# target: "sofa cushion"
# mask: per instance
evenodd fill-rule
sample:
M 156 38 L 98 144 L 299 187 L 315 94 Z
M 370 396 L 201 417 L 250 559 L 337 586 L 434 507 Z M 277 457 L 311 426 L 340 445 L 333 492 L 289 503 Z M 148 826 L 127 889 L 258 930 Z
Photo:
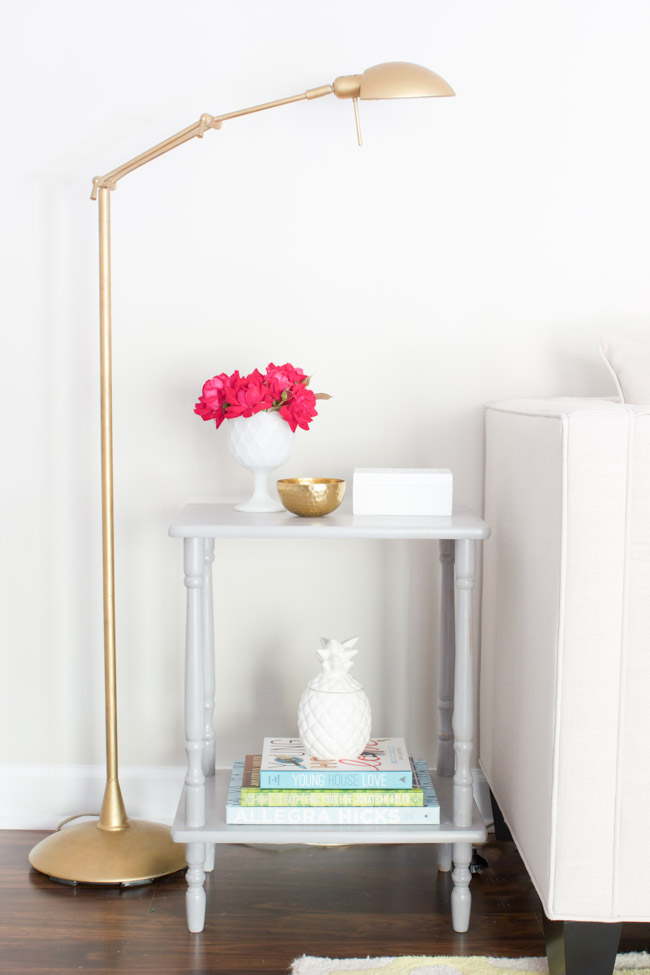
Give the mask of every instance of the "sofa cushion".
M 637 405 L 650 404 L 650 346 L 640 343 L 609 337 L 601 339 L 599 345 L 600 351 L 614 379 L 622 402 Z

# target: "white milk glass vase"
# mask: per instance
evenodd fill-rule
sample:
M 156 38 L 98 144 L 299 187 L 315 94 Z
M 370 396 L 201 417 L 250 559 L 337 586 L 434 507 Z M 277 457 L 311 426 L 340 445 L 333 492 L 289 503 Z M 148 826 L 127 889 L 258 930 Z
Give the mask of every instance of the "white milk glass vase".
M 226 431 L 230 453 L 239 464 L 252 473 L 254 480 L 254 491 L 249 500 L 235 506 L 237 510 L 249 512 L 271 512 L 284 510 L 276 491 L 270 493 L 268 479 L 271 472 L 285 463 L 291 455 L 295 436 L 286 420 L 281 417 L 279 413 L 262 411 L 250 417 L 237 417 L 226 421 Z

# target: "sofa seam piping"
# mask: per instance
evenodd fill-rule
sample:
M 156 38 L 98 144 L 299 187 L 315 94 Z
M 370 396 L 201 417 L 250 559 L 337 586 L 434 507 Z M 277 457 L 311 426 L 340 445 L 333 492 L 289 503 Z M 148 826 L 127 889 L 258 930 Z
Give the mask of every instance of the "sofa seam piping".
M 614 832 L 612 852 L 612 883 L 610 912 L 614 917 L 619 885 L 621 824 L 622 768 L 622 748 L 624 737 L 624 707 L 626 680 L 627 620 L 627 610 L 629 594 L 629 578 L 631 501 L 633 461 L 633 448 L 635 440 L 635 414 L 630 410 L 628 414 L 625 516 L 623 575 L 621 597 L 621 614 L 618 711 L 617 732 L 615 805 L 614 814 Z
M 558 792 L 560 740 L 561 736 L 561 720 L 563 660 L 565 616 L 565 591 L 568 517 L 567 516 L 568 494 L 568 484 L 569 426 L 567 414 L 559 414 L 562 426 L 562 511 L 560 560 L 558 622 L 557 630 L 556 687 L 554 723 L 552 796 L 551 797 L 551 823 L 549 863 L 549 907 L 552 913 L 555 908 L 555 888 L 557 865 L 557 843 L 556 839 Z

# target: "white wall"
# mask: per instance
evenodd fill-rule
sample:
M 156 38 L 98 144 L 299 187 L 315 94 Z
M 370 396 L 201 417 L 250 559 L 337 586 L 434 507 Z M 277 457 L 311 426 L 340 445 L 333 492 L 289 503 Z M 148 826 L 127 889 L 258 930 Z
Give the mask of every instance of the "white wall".
M 644 340 L 650 319 L 650 144 L 648 129 L 650 7 L 642 0 L 518 0 L 305 2 L 116 1 L 29 0 L 5 8 L 1 70 L 3 98 L 2 370 L 4 469 L 0 765 L 92 765 L 104 762 L 101 594 L 96 204 L 89 202 L 91 180 L 209 112 L 216 114 L 302 91 L 389 59 L 430 65 L 455 87 L 457 98 L 361 104 L 365 148 L 356 148 L 351 105 L 327 98 L 233 121 L 125 178 L 112 198 L 117 581 L 120 759 L 127 766 L 182 765 L 182 651 L 184 612 L 180 543 L 166 538 L 167 524 L 183 503 L 245 492 L 249 480 L 227 455 L 224 436 L 191 412 L 204 380 L 215 373 L 290 360 L 314 375 L 313 386 L 334 394 L 282 473 L 350 475 L 354 466 L 449 466 L 454 470 L 457 501 L 482 509 L 483 404 L 501 396 L 614 393 L 596 348 L 604 332 Z M 435 693 L 435 674 L 426 645 L 436 632 L 435 555 L 424 546 L 275 544 L 223 543 L 215 602 L 223 677 L 216 704 L 221 763 L 258 748 L 263 734 L 292 734 L 299 691 L 317 667 L 313 652 L 321 635 L 362 636 L 356 672 L 372 696 L 376 732 L 406 734 L 413 751 L 431 757 L 436 716 L 422 691 Z

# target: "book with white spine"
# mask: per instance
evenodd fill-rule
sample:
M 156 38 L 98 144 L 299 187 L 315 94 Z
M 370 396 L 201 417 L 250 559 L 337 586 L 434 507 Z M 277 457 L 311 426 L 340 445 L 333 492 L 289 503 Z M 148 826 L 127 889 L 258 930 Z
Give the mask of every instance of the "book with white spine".
M 370 740 L 361 754 L 353 759 L 320 759 L 309 754 L 300 738 L 278 738 L 264 738 L 260 774 L 260 788 L 379 789 L 389 788 L 402 789 L 412 789 L 412 771 L 404 738 L 375 738 Z

